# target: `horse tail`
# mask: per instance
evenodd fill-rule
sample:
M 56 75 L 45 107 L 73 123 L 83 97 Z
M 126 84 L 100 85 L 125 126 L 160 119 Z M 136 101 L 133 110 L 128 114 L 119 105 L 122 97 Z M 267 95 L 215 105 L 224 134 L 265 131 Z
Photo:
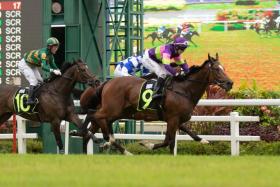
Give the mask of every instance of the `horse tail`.
M 98 87 L 97 87 L 96 91 L 92 96 L 91 100 L 91 104 L 93 109 L 96 109 L 97 106 L 101 104 L 102 96 L 102 92 L 104 87 L 108 81 L 106 81 L 103 83 Z

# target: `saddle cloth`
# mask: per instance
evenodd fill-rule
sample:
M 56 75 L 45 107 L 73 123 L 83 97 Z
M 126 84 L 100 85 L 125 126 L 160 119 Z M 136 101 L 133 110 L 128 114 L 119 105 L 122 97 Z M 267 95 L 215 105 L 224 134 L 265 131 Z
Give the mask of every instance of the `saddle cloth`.
M 13 102 L 14 108 L 17 114 L 27 113 L 30 114 L 37 113 L 37 111 L 35 110 L 38 103 L 39 102 L 38 99 L 35 99 L 35 104 L 31 105 L 27 105 L 26 103 L 28 99 L 28 88 L 21 88 L 17 90 L 14 96 Z
M 137 110 L 139 111 L 148 110 L 156 110 L 160 107 L 159 106 L 158 100 L 153 100 L 152 97 L 154 92 L 153 92 L 156 82 L 156 80 L 155 79 L 151 79 L 146 81 L 145 81 L 142 86 L 140 90 L 138 103 Z

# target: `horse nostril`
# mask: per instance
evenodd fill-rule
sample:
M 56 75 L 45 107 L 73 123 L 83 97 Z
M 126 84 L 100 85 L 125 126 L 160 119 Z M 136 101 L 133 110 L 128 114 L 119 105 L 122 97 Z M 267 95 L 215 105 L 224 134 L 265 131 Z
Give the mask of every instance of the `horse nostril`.
M 228 81 L 227 84 L 228 87 L 232 87 L 233 86 L 233 82 L 232 81 Z

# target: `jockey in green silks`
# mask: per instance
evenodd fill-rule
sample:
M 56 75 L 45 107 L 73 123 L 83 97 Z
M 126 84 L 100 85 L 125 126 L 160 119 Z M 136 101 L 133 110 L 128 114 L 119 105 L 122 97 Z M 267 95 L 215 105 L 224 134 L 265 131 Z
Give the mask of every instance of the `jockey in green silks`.
M 26 78 L 30 85 L 29 87 L 29 91 L 28 95 L 29 95 L 27 103 L 28 105 L 33 104 L 34 104 L 34 90 L 36 86 L 37 86 L 39 82 L 43 82 L 43 80 L 40 74 L 39 69 L 41 67 L 43 71 L 48 72 L 52 72 L 56 75 L 61 75 L 61 73 L 55 63 L 54 56 L 53 56 L 57 51 L 59 47 L 59 41 L 54 37 L 52 37 L 47 40 L 47 47 L 45 48 L 40 49 L 36 50 L 32 50 L 24 54 L 24 56 L 20 62 L 19 61 L 18 67 L 20 71 L 24 76 Z

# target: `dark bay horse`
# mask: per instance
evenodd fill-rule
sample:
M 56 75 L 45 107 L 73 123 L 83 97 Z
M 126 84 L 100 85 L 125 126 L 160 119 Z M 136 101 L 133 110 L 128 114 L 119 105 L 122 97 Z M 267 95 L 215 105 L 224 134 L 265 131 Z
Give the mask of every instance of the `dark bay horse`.
M 191 133 L 186 126 L 185 122 L 189 121 L 193 110 L 204 93 L 208 85 L 214 84 L 219 86 L 227 91 L 231 90 L 233 83 L 231 80 L 226 74 L 219 61 L 218 54 L 216 54 L 216 58 L 210 57 L 208 54 L 208 59 L 200 66 L 194 66 L 190 69 L 190 73 L 179 78 L 174 78 L 172 83 L 167 87 L 165 96 L 163 102 L 163 121 L 167 121 L 167 129 L 165 139 L 162 143 L 156 144 L 146 143 L 145 146 L 151 149 L 155 149 L 169 145 L 171 154 L 173 153 L 175 142 L 175 136 L 178 129 Z M 112 124 L 115 120 L 122 119 L 132 119 L 150 121 L 160 120 L 157 112 L 149 110 L 137 111 L 140 88 L 145 80 L 137 77 L 119 77 L 108 81 L 97 88 L 95 94 L 84 102 L 89 101 L 95 103 L 96 111 L 87 114 L 88 121 L 91 121 L 94 129 L 101 127 L 104 138 L 111 144 L 116 145 L 112 129 Z M 196 141 L 201 141 L 201 138 L 197 137 Z M 85 121 L 84 125 L 87 125 Z
M 64 64 L 61 70 L 62 72 L 62 76 L 58 76 L 51 81 L 42 85 L 37 91 L 39 103 L 36 107 L 38 112 L 36 113 L 19 113 L 18 115 L 30 120 L 34 121 L 43 122 L 47 122 L 51 123 L 53 132 L 56 140 L 57 145 L 61 154 L 64 152 L 60 132 L 60 124 L 62 120 L 65 120 L 75 124 L 80 130 L 82 126 L 82 122 L 77 115 L 74 110 L 74 104 L 70 94 L 73 89 L 76 82 L 86 83 L 89 81 L 93 81 L 94 77 L 89 70 L 86 64 L 83 61 L 79 60 L 72 64 L 68 63 Z M 14 108 L 13 102 L 15 94 L 19 88 L 18 86 L 8 85 L 0 85 L 0 124 L 6 121 L 16 112 Z
M 169 40 L 170 36 L 176 33 L 176 31 L 172 28 L 167 28 L 160 36 L 156 31 L 149 34 L 144 38 L 147 39 L 150 37 L 152 38 L 152 44 L 153 46 L 156 39 L 161 42 L 163 43 L 164 42 L 160 39 L 165 39 L 167 41 Z

